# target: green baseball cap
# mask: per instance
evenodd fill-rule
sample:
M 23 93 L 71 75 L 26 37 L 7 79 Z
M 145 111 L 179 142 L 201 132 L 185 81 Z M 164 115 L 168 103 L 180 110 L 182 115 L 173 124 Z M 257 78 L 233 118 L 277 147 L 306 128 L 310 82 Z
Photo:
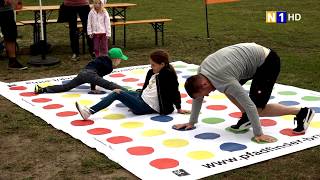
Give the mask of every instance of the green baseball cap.
M 128 57 L 124 55 L 121 49 L 119 48 L 111 48 L 108 52 L 108 54 L 109 58 L 114 59 L 128 60 Z

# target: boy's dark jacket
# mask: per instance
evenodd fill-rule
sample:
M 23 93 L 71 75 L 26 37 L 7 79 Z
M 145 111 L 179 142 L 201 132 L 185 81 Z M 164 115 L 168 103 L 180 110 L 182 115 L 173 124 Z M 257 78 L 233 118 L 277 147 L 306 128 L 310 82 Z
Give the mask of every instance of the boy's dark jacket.
M 165 67 L 161 69 L 158 75 L 156 75 L 156 81 L 158 97 L 159 101 L 160 111 L 159 113 L 162 115 L 166 115 L 171 113 L 175 110 L 174 109 L 173 105 L 175 105 L 176 109 L 181 109 L 181 100 L 180 93 L 178 89 L 179 85 L 176 74 L 171 70 L 170 69 Z M 146 88 L 152 75 L 154 74 L 152 70 L 153 69 L 150 69 L 147 74 L 143 87 L 142 91 Z

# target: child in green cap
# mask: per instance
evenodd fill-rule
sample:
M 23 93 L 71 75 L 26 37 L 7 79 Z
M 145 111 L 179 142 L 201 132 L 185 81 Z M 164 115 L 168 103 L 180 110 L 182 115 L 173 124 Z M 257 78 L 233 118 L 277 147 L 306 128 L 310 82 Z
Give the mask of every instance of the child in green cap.
M 101 87 L 109 90 L 118 89 L 127 90 L 119 85 L 102 78 L 104 76 L 111 73 L 115 67 L 116 67 L 120 64 L 122 60 L 128 60 L 128 57 L 124 55 L 120 48 L 113 48 L 108 51 L 108 56 L 101 56 L 89 62 L 80 72 L 77 76 L 66 84 L 49 86 L 45 87 L 41 87 L 38 85 L 35 86 L 34 92 L 35 94 L 48 93 L 56 93 L 68 91 L 76 87 L 85 83 L 91 83 L 91 91 L 88 93 L 96 94 L 103 93 L 100 91 L 96 90 L 95 86 L 97 85 Z

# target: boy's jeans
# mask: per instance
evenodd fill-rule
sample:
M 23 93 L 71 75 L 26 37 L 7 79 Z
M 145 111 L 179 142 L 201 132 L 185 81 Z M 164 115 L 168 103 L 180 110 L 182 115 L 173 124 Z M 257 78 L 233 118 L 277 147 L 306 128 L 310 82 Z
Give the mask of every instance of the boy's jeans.
M 120 94 L 119 94 L 115 92 L 110 93 L 109 95 L 105 97 L 98 103 L 90 108 L 91 112 L 94 113 L 95 113 L 107 107 L 111 104 L 116 100 L 118 100 L 128 107 L 134 114 L 141 115 L 146 114 L 155 113 L 156 111 L 152 109 L 149 105 L 145 103 L 141 97 L 140 93 L 133 91 L 121 91 Z

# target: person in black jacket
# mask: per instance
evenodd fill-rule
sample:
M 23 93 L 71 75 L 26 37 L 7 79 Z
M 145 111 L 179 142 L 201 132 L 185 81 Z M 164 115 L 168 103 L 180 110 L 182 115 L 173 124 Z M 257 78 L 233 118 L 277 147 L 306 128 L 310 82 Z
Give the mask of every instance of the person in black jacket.
M 147 73 L 144 85 L 141 91 L 124 91 L 120 89 L 114 89 L 112 93 L 105 97 L 99 102 L 95 105 L 89 108 L 80 105 L 76 101 L 76 106 L 81 115 L 83 119 L 88 119 L 90 115 L 91 115 L 107 107 L 116 100 L 118 100 L 128 107 L 134 114 L 141 115 L 145 114 L 158 113 L 161 115 L 166 115 L 172 113 L 174 110 L 174 105 L 178 112 L 182 114 L 191 112 L 189 111 L 181 109 L 181 100 L 180 93 L 178 89 L 179 85 L 178 80 L 176 73 L 174 69 L 169 63 L 169 57 L 168 53 L 162 50 L 157 50 L 152 52 L 150 56 L 150 62 L 151 68 Z
M 120 64 L 122 60 L 127 60 L 129 57 L 125 56 L 120 48 L 113 48 L 108 51 L 108 56 L 101 56 L 89 62 L 84 69 L 82 69 L 78 75 L 73 79 L 69 82 L 65 84 L 45 87 L 41 87 L 38 85 L 35 86 L 34 92 L 35 94 L 48 93 L 55 93 L 68 91 L 82 84 L 87 83 L 91 83 L 91 89 L 90 93 L 97 94 L 102 93 L 94 89 L 96 85 L 109 90 L 117 89 L 128 90 L 118 85 L 103 78 L 103 76 L 111 73 L 115 67 L 116 67 Z

